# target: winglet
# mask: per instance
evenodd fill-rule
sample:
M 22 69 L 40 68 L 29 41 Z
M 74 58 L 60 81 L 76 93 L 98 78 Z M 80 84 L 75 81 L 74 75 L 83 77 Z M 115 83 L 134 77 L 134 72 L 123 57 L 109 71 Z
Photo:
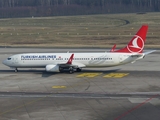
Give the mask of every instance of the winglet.
M 67 63 L 68 64 L 72 64 L 72 59 L 73 61 L 74 54 L 72 54 Z
M 116 44 L 115 44 L 110 51 L 110 52 L 114 52 L 116 47 Z

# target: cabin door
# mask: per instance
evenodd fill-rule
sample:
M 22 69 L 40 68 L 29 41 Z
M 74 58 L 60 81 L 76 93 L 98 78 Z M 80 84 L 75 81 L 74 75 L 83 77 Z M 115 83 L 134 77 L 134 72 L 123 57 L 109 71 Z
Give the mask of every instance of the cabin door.
M 120 63 L 123 62 L 123 56 L 121 55 L 119 55 L 119 61 Z

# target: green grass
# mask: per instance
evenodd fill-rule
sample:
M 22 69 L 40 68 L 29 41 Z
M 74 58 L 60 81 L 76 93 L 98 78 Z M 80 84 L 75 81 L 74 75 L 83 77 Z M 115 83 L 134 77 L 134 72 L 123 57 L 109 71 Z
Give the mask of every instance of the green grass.
M 149 24 L 149 30 L 147 35 L 147 39 L 146 46 L 151 48 L 155 47 L 160 48 L 160 37 L 159 33 L 160 29 L 160 13 L 154 13 L 138 14 L 114 14 L 96 15 L 74 16 L 45 17 L 39 18 L 24 18 L 4 19 L 0 19 L 0 46 L 18 46 L 23 47 L 21 46 L 40 47 L 112 47 L 115 42 L 119 48 L 127 44 L 128 42 L 141 26 L 143 24 Z M 130 22 L 129 24 L 126 24 L 126 20 Z

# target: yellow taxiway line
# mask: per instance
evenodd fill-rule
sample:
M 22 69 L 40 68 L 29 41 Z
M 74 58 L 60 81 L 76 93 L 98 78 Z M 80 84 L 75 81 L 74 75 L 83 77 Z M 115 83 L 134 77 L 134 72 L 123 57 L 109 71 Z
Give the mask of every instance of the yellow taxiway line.
M 121 78 L 126 76 L 130 73 L 112 73 L 108 74 L 102 77 L 107 78 Z
M 103 73 L 83 73 L 76 76 L 79 77 L 86 77 L 91 78 L 101 75 Z

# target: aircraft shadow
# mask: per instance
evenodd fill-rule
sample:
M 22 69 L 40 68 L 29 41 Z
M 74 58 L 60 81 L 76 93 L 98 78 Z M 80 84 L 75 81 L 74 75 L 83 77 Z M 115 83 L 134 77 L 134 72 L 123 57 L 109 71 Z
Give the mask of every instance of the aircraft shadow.
M 16 73 L 14 74 L 24 73 L 22 74 L 27 73 L 25 74 L 32 73 L 41 73 L 45 71 L 43 70 L 18 70 L 18 72 L 14 72 L 14 70 L 0 70 L 0 74 L 10 74 L 14 73 L 12 74 Z
M 38 69 L 33 70 L 27 69 L 29 70 L 19 70 L 19 71 L 15 73 L 14 70 L 0 70 L 0 74 L 39 74 L 43 76 L 41 77 L 48 77 L 58 74 L 70 74 L 66 69 L 65 71 L 61 73 L 59 72 L 47 72 L 44 70 L 36 70 Z M 84 69 L 80 72 L 74 72 L 77 73 L 85 73 L 90 72 L 95 73 L 93 72 L 97 73 L 95 72 L 100 72 L 105 74 L 119 71 L 121 69 L 117 69 L 105 70 L 94 70 Z
M 107 70 L 89 70 L 87 69 L 86 71 L 84 68 L 82 72 L 84 73 L 85 72 L 94 72 L 92 73 L 97 72 L 101 72 L 105 74 L 119 71 L 120 69 L 121 71 L 120 67 L 119 69 L 115 69 Z
M 76 72 L 75 70 L 75 73 L 80 73 L 78 74 L 83 73 L 89 73 L 90 72 L 95 73 L 100 72 L 105 74 L 119 71 L 120 69 L 104 70 L 86 70 L 84 69 L 80 72 Z M 62 75 L 66 74 L 70 74 L 66 69 L 64 72 L 60 73 L 59 72 L 55 73 L 54 72 L 52 73 L 53 72 L 49 72 L 43 71 L 42 73 L 42 77 L 48 77 L 58 74 L 64 74 Z M 38 74 L 39 74 L 39 73 L 38 72 Z M 73 72 L 73 74 L 74 74 L 74 73 Z M 71 75 L 72 75 L 72 74 L 71 73 Z

